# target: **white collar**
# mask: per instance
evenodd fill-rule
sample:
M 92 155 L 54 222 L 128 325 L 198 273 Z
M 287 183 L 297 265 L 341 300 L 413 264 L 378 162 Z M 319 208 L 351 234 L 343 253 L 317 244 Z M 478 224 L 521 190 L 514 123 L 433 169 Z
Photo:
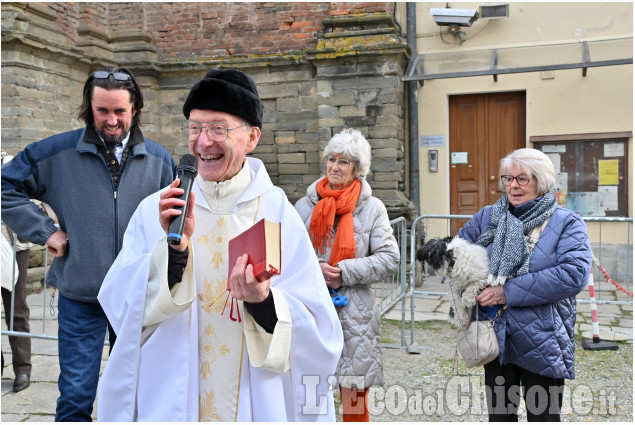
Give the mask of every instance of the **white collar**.
M 203 179 L 200 174 L 196 176 L 196 181 L 204 197 L 208 207 L 212 212 L 221 213 L 229 213 L 240 197 L 250 185 L 252 181 L 251 171 L 248 163 L 244 162 L 242 168 L 235 176 L 228 180 L 221 182 L 209 181 Z

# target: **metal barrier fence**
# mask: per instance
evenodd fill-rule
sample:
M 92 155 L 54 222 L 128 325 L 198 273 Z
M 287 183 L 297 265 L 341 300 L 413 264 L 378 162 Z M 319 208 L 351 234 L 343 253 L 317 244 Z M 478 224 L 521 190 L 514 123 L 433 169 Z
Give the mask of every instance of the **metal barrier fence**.
M 608 261 L 606 252 L 613 253 L 617 251 L 624 260 L 620 263 L 625 269 L 620 274 L 627 277 L 627 281 L 622 283 L 627 287 L 622 291 L 626 294 L 632 293 L 632 271 L 633 263 L 632 258 L 633 242 L 631 238 L 633 218 L 619 217 L 582 217 L 585 223 L 598 223 L 599 242 L 592 245 L 594 255 L 598 260 L 599 265 L 603 265 L 603 259 Z M 418 240 L 424 241 L 429 239 L 430 220 L 446 220 L 445 226 L 436 226 L 434 229 L 445 228 L 446 232 L 442 234 L 435 234 L 434 237 L 444 237 L 449 235 L 449 224 L 451 219 L 469 219 L 472 215 L 446 215 L 428 214 L 418 217 L 413 223 L 411 229 L 410 261 L 411 267 L 410 280 L 411 318 L 414 322 L 414 299 L 416 295 L 431 296 L 447 296 L 447 286 L 440 286 L 440 279 L 436 280 L 428 274 L 427 267 L 420 269 L 415 266 L 415 258 Z M 619 246 L 606 246 L 603 240 L 603 225 L 608 223 L 623 223 L 626 231 L 626 243 Z M 596 298 L 596 303 L 615 304 L 632 304 L 633 300 L 627 296 L 622 300 L 602 300 L 601 295 Z M 606 281 L 602 283 L 602 278 L 595 278 L 597 291 L 601 294 L 602 290 L 613 289 Z M 578 297 L 578 302 L 589 303 L 590 299 L 584 299 L 584 291 Z M 616 254 L 611 260 L 617 266 L 620 262 Z M 422 281 L 422 290 L 415 290 L 418 281 Z M 423 227 L 423 238 L 417 231 Z M 598 275 L 599 273 L 594 264 L 594 275 Z M 612 271 L 617 275 L 617 268 Z M 419 223 L 423 220 L 423 226 Z
M 43 299 L 42 306 L 42 328 L 41 333 L 35 333 L 32 328 L 31 333 L 22 332 L 14 330 L 15 289 L 16 276 L 18 272 L 17 268 L 17 264 L 13 261 L 12 274 L 12 284 L 10 310 L 10 318 L 8 330 L 2 330 L 1 335 L 16 336 L 42 339 L 55 340 L 59 338 L 54 334 L 47 334 L 47 319 L 46 309 L 48 308 L 54 310 L 53 300 L 56 290 L 53 288 L 45 284 L 43 286 L 42 295 Z M 49 259 L 48 250 L 44 249 L 44 276 L 48 271 Z M 17 244 L 16 238 L 13 239 L 13 257 L 15 260 Z M 51 298 L 47 304 L 47 296 Z M 50 314 L 51 318 L 55 314 Z M 8 312 L 4 311 L 5 316 Z
M 390 221 L 396 239 L 400 250 L 400 263 L 398 271 L 388 280 L 373 285 L 373 291 L 382 316 L 396 305 L 401 302 L 401 344 L 382 344 L 382 347 L 391 348 L 398 348 L 406 346 L 405 336 L 407 285 L 407 234 L 408 230 L 405 218 L 401 217 Z M 46 332 L 47 317 L 54 317 L 53 313 L 47 315 L 46 309 L 56 309 L 53 300 L 46 299 L 55 293 L 55 289 L 45 284 L 42 294 L 43 298 L 42 307 L 42 333 L 33 332 L 29 333 L 14 331 L 13 323 L 14 301 L 14 291 L 11 291 L 11 313 L 4 312 L 11 315 L 8 330 L 2 330 L 2 335 L 58 340 L 57 335 Z M 45 249 L 45 276 L 48 269 L 48 253 Z M 19 271 L 14 266 L 12 282 Z M 13 253 L 15 259 L 16 247 L 14 242 Z
M 41 333 L 36 333 L 32 332 L 28 333 L 16 331 L 13 330 L 14 326 L 15 291 L 15 285 L 17 278 L 17 265 L 14 260 L 11 275 L 12 286 L 11 295 L 10 312 L 4 312 L 5 315 L 10 314 L 9 330 L 2 330 L 2 335 L 28 337 L 33 338 L 57 340 L 57 335 L 47 334 L 46 327 L 46 311 L 47 305 L 46 301 L 47 293 L 52 290 L 47 285 L 44 285 L 42 293 L 43 298 L 42 307 L 42 329 Z M 44 261 L 45 265 L 45 276 L 48 269 L 48 250 L 44 250 L 45 259 Z M 13 238 L 13 258 L 16 258 L 17 239 Z
M 382 316 L 392 309 L 395 305 L 401 302 L 401 344 L 381 344 L 382 347 L 391 348 L 399 348 L 406 347 L 405 336 L 407 286 L 407 223 L 404 217 L 400 217 L 390 221 L 392 228 L 400 250 L 400 256 L 399 269 L 392 277 L 390 281 L 380 282 L 373 285 L 373 289 L 376 300 Z

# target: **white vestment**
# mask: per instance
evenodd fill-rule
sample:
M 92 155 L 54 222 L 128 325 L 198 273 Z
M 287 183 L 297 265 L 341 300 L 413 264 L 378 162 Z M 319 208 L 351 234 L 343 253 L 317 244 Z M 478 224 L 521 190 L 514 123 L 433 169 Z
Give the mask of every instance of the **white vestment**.
M 121 252 L 105 278 L 98 298 L 118 337 L 98 387 L 98 417 L 100 421 L 199 421 L 199 389 L 201 371 L 224 378 L 226 370 L 216 371 L 202 366 L 198 340 L 206 331 L 199 328 L 199 315 L 209 311 L 209 298 L 216 298 L 214 286 L 197 275 L 205 272 L 193 248 L 182 281 L 169 291 L 167 283 L 167 265 L 168 251 L 165 233 L 159 224 L 158 211 L 159 193 L 155 193 L 142 202 L 130 221 Z M 281 223 L 281 275 L 271 278 L 271 288 L 278 318 L 273 334 L 266 333 L 239 304 L 243 337 L 238 338 L 242 353 L 231 358 L 237 361 L 239 385 L 231 383 L 239 392 L 235 418 L 239 421 L 335 421 L 334 408 L 329 382 L 343 348 L 341 327 L 304 225 L 282 191 L 272 184 L 261 161 L 249 157 L 246 163 L 252 180 L 231 209 L 232 215 L 240 216 L 244 227 L 262 218 Z M 195 181 L 196 210 L 212 216 L 217 205 L 210 206 L 199 185 Z M 199 229 L 198 215 L 196 234 L 200 246 L 205 229 Z M 231 297 L 223 317 L 236 326 L 229 316 Z M 205 295 L 200 288 L 208 288 Z M 201 256 L 209 261 L 210 255 Z

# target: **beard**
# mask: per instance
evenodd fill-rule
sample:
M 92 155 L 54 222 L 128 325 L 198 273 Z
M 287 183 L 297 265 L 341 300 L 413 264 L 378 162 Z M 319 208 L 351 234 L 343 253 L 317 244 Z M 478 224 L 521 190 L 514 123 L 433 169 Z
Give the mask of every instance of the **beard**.
M 122 132 L 120 136 L 114 136 L 106 134 L 104 130 L 99 128 L 98 129 L 95 125 L 95 129 L 99 135 L 106 144 L 117 144 L 122 142 L 130 133 L 130 128 L 127 129 L 123 131 Z

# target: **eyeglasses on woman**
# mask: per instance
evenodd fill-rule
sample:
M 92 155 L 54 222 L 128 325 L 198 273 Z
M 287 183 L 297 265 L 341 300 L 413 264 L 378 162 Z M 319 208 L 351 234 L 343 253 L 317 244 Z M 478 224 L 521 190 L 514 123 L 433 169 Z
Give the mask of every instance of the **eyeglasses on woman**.
M 335 164 L 337 162 L 338 166 L 341 168 L 348 168 L 352 163 L 352 161 L 343 158 L 337 159 L 335 157 L 331 156 L 327 156 L 325 159 L 325 163 L 327 166 L 331 166 Z
M 526 175 L 513 176 L 509 175 L 501 175 L 500 180 L 501 178 L 501 183 L 505 186 L 510 186 L 513 182 L 515 179 L 520 186 L 524 186 L 528 184 L 531 180 L 531 178 Z

